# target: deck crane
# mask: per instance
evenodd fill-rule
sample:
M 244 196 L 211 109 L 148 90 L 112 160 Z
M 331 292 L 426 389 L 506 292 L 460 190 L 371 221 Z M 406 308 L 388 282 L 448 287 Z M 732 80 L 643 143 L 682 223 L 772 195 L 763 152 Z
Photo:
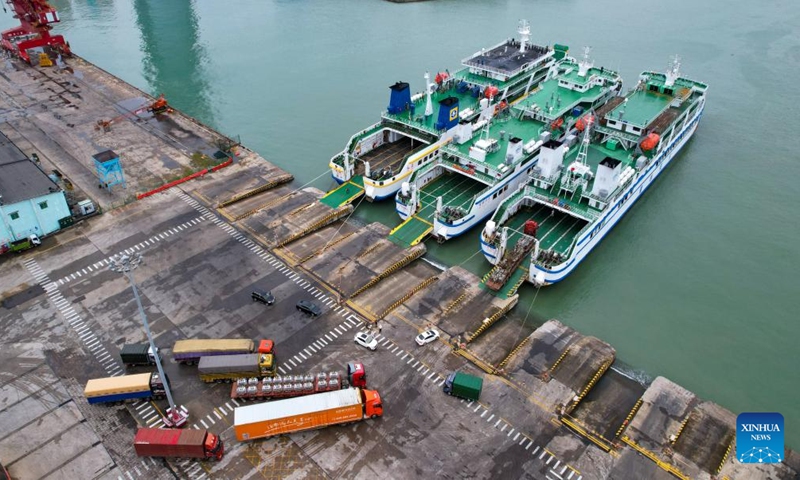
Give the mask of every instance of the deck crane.
M 31 59 L 29 55 L 29 50 L 45 47 L 49 47 L 63 55 L 71 55 L 69 45 L 61 35 L 50 35 L 52 24 L 60 21 L 56 10 L 45 0 L 5 0 L 13 10 L 15 18 L 19 19 L 20 26 L 4 31 L 0 40 L 3 48 L 12 52 L 26 62 L 31 64 Z

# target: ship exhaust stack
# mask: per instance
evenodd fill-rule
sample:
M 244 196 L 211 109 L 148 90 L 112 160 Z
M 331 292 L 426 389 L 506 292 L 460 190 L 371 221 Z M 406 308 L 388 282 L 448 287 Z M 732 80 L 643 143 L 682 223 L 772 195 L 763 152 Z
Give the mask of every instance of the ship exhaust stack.
M 540 157 L 538 164 L 541 170 L 541 176 L 550 179 L 556 176 L 563 163 L 566 147 L 560 142 L 556 140 L 548 140 L 541 146 Z
M 506 164 L 510 165 L 522 158 L 523 154 L 523 145 L 522 138 L 514 137 L 509 140 L 506 156 Z
M 388 107 L 388 112 L 391 114 L 398 114 L 411 108 L 411 95 L 408 82 L 398 82 L 391 86 L 390 87 L 391 90 L 390 103 Z
M 619 186 L 622 164 L 619 160 L 609 157 L 607 157 L 599 163 L 592 191 L 592 195 L 598 196 L 604 200 Z
M 435 125 L 436 130 L 448 130 L 458 124 L 459 120 L 459 100 L 455 97 L 447 97 L 439 102 L 439 111 L 438 120 Z

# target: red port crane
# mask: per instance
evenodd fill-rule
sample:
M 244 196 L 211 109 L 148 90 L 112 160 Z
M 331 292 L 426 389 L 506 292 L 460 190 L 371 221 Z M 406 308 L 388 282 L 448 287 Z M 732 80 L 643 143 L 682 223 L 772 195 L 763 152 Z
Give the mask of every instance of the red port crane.
M 20 26 L 2 32 L 2 38 L 0 42 L 4 48 L 15 54 L 30 64 L 29 50 L 48 46 L 60 53 L 66 55 L 71 54 L 69 45 L 61 35 L 50 36 L 51 24 L 60 22 L 56 10 L 48 4 L 47 0 L 6 0 L 15 13 L 14 18 L 20 19 Z

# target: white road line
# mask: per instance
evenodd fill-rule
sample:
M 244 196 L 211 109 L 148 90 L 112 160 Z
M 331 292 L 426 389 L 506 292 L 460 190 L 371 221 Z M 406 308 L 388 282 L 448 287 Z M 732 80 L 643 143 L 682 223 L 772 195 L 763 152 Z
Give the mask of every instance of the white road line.
M 539 451 L 540 447 L 538 446 L 537 446 L 532 453 L 532 455 L 534 455 Z
M 429 380 L 436 375 L 436 372 L 434 371 L 432 371 L 430 375 L 426 378 L 429 379 Z
M 328 334 L 325 334 L 324 337 L 330 342 L 332 342 L 333 339 L 328 336 Z M 335 335 L 334 338 L 336 338 Z
M 425 368 L 425 365 L 424 364 L 420 364 L 419 368 L 417 368 L 418 373 L 419 372 L 424 368 Z
M 474 412 L 477 412 L 481 407 L 481 406 L 479 403 L 474 410 Z
M 200 421 L 202 425 L 203 425 L 205 429 L 208 429 L 208 425 L 201 419 Z
M 233 403 L 237 406 L 239 406 L 239 404 L 236 400 L 232 398 L 231 401 Z M 232 408 L 231 410 L 233 410 Z
M 292 364 L 295 368 L 297 365 L 294 361 L 290 359 L 289 362 L 292 363 Z
M 497 428 L 497 427 L 501 422 L 503 420 L 499 419 L 498 420 L 495 424 L 494 427 Z
M 525 448 L 525 450 L 528 450 L 530 448 L 533 443 L 532 441 L 529 441 L 528 445 Z M 524 443 L 524 440 L 523 441 Z
M 546 453 L 546 452 L 544 449 L 541 454 L 539 456 L 539 460 L 541 460 L 544 456 Z M 535 455 L 535 452 L 534 453 Z
M 341 335 L 345 332 L 339 330 L 338 327 L 334 327 L 334 331 L 335 331 L 340 335 Z
M 554 457 L 551 455 L 546 462 L 546 465 L 550 465 L 548 464 L 556 457 Z
M 411 357 L 407 362 L 407 364 L 409 364 L 416 359 L 413 358 L 415 357 Z M 418 364 L 418 360 L 414 365 L 411 365 L 412 368 L 416 366 Z
M 303 360 L 299 359 L 297 355 L 296 355 L 292 358 L 293 364 L 295 359 L 296 360 L 298 365 L 299 364 L 302 363 Z
M 484 410 L 484 411 L 481 415 L 480 417 L 483 418 L 488 412 L 488 410 Z
M 517 432 L 517 433 L 513 439 L 513 441 L 516 441 L 519 436 L 520 436 L 520 432 Z
M 390 342 L 390 340 L 386 339 L 380 344 L 383 346 L 384 346 Z
M 568 480 L 572 478 L 575 472 L 573 471 L 571 471 L 568 477 L 567 476 Z
M 220 421 L 222 418 L 222 417 L 215 409 L 214 413 L 218 418 Z
M 278 369 L 282 374 L 284 374 L 287 372 L 281 367 L 283 366 L 279 366 Z
M 508 432 L 507 436 L 510 436 L 515 430 L 514 428 L 510 428 L 512 429 Z

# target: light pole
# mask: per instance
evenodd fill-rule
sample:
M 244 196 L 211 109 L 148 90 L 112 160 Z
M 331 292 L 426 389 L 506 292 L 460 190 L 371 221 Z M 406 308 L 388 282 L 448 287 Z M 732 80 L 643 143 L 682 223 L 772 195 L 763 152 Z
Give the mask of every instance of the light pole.
M 109 266 L 110 270 L 118 273 L 122 273 L 127 277 L 130 282 L 148 340 L 150 348 L 153 353 L 158 372 L 162 381 L 170 407 L 166 410 L 166 415 L 163 419 L 164 423 L 169 427 L 181 427 L 185 425 L 188 419 L 188 415 L 183 408 L 178 408 L 173 400 L 167 378 L 163 370 L 158 352 L 154 343 L 147 319 L 136 286 L 133 272 L 139 265 L 142 261 L 142 256 L 136 252 L 130 255 L 113 256 Z

